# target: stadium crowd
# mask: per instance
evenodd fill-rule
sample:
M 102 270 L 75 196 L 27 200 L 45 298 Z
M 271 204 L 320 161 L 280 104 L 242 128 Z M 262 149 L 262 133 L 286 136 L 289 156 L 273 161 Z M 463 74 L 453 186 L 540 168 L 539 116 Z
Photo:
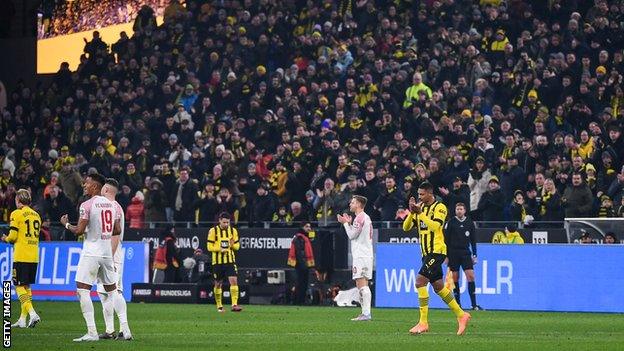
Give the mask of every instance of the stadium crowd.
M 39 10 L 42 20 L 37 38 L 42 39 L 97 29 L 113 25 L 133 22 L 137 16 L 144 12 L 150 11 L 157 16 L 162 16 L 166 0 L 46 0 L 41 2 Z
M 53 222 L 79 202 L 82 177 L 96 171 L 119 180 L 124 188 L 118 199 L 136 227 L 154 221 L 212 222 L 224 210 L 241 222 L 271 221 L 286 224 L 307 219 L 327 224 L 347 208 L 352 193 L 370 198 L 366 210 L 374 220 L 394 221 L 400 217 L 421 182 L 430 181 L 449 208 L 464 201 L 475 220 L 560 221 L 565 217 L 624 217 L 624 118 L 622 80 L 624 69 L 624 4 L 618 1 L 429 0 L 425 1 L 342 0 L 338 1 L 214 1 L 188 0 L 184 8 L 174 0 L 165 10 L 165 23 L 157 28 L 151 15 L 139 18 L 131 38 L 124 33 L 116 43 L 104 43 L 96 35 L 87 45 L 76 73 L 63 64 L 49 85 L 19 86 L 8 95 L 8 107 L 2 111 L 2 142 L 0 152 L 3 221 L 11 210 L 16 187 L 30 187 L 44 216 Z

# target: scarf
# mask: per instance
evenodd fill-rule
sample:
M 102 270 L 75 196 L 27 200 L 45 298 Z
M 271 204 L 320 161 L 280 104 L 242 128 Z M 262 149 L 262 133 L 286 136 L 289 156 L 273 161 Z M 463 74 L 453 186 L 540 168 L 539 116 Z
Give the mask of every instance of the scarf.
M 540 207 L 540 215 L 545 215 L 546 211 L 546 203 L 549 201 L 550 197 L 554 194 L 552 194 L 548 192 L 544 192 L 544 193 L 542 196 L 542 203 Z
M 350 128 L 356 130 L 361 128 L 363 124 L 363 122 L 361 119 L 357 118 L 358 119 L 352 120 L 350 122 Z
M 292 267 L 296 267 L 296 250 L 295 239 L 299 238 L 303 239 L 304 243 L 304 248 L 306 259 L 306 267 L 311 268 L 315 266 L 314 256 L 311 243 L 308 237 L 301 233 L 297 233 L 293 239 L 290 246 L 287 264 Z
M 182 198 L 183 190 L 185 183 L 179 183 L 179 184 L 175 201 L 175 209 L 176 211 L 180 211 L 183 205 L 183 200 Z

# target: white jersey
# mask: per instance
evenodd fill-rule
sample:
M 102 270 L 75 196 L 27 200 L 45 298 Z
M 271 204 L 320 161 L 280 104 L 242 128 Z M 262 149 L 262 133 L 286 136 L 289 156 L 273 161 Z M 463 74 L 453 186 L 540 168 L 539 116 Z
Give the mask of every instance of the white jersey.
M 121 231 L 119 235 L 119 243 L 116 251 L 114 257 L 114 263 L 123 263 L 122 244 L 124 234 L 125 222 L 125 215 L 121 206 L 117 201 L 112 201 L 116 211 L 115 220 L 120 220 L 120 227 Z
M 347 234 L 351 241 L 351 255 L 355 258 L 373 258 L 373 228 L 371 218 L 363 211 L 355 217 L 352 224 L 345 223 L 344 226 L 346 230 Z
M 92 256 L 97 257 L 112 258 L 112 250 L 111 239 L 113 231 L 115 219 L 118 211 L 115 208 L 114 204 L 103 196 L 96 195 L 84 202 L 80 206 L 80 219 L 86 219 L 88 222 L 85 232 L 82 254 L 84 256 Z

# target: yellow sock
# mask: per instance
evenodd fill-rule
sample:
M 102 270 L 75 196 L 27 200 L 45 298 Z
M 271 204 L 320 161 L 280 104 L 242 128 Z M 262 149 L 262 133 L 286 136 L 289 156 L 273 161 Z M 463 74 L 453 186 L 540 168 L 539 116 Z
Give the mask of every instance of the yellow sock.
M 464 312 L 456 301 L 452 293 L 448 288 L 444 287 L 439 291 L 437 293 L 442 299 L 449 307 L 451 310 L 458 318 L 463 316 Z
M 34 312 L 34 307 L 32 301 L 32 291 L 30 287 L 29 286 L 26 290 L 28 298 L 28 301 L 25 307 L 26 307 L 26 311 L 29 313 Z
M 23 286 L 16 286 L 16 292 L 20 301 L 21 309 L 20 319 L 24 319 L 27 317 L 28 309 L 27 311 L 28 294 L 26 288 Z
M 420 316 L 419 323 L 428 323 L 428 312 L 429 296 L 427 286 L 418 288 L 417 287 L 420 310 Z
M 222 308 L 223 307 L 222 302 L 222 288 L 216 288 L 216 286 L 213 290 L 217 307 L 220 308 Z
M 230 286 L 230 293 L 232 306 L 238 305 L 239 292 L 239 288 L 236 284 L 235 286 Z

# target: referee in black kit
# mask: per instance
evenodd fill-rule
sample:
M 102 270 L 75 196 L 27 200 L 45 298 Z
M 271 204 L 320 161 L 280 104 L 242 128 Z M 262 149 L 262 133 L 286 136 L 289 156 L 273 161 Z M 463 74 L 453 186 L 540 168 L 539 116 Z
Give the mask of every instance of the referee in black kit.
M 455 299 L 460 305 L 459 270 L 460 266 L 464 270 L 468 284 L 468 289 L 473 310 L 483 310 L 476 302 L 475 289 L 475 277 L 473 267 L 477 262 L 477 251 L 475 227 L 474 223 L 470 218 L 466 216 L 466 206 L 463 202 L 458 202 L 455 207 L 455 215 L 447 222 L 445 230 L 445 241 L 447 246 L 448 266 L 452 272 L 455 287 L 454 292 Z

